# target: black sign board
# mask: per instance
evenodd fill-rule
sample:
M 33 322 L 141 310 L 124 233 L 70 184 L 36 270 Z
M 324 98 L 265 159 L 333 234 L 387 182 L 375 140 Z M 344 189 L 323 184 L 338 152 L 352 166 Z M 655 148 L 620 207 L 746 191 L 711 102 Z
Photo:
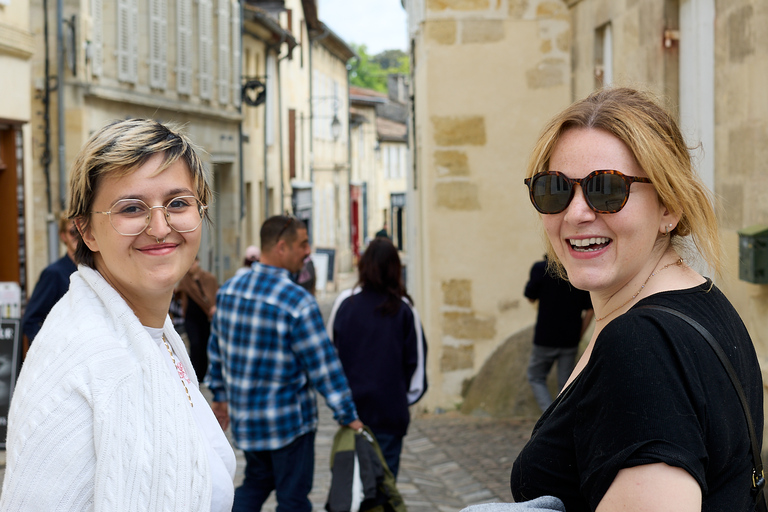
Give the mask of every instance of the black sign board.
M 19 319 L 1 318 L 0 323 L 0 449 L 5 449 L 5 441 L 7 436 L 8 416 L 11 396 L 15 385 L 19 366 L 21 332 Z

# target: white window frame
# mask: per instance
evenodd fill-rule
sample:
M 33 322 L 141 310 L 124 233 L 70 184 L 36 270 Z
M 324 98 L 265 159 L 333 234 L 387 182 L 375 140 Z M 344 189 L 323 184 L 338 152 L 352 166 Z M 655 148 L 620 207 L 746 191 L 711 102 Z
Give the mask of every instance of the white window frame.
M 198 0 L 199 40 L 199 97 L 208 100 L 212 99 L 213 79 L 213 6 L 211 0 Z
M 116 51 L 118 70 L 118 80 L 129 83 L 136 84 L 138 79 L 138 0 L 117 0 L 117 51 Z
M 92 24 L 91 39 L 89 47 L 90 53 L 91 75 L 95 77 L 101 77 L 103 74 L 103 51 L 104 47 L 103 32 L 103 0 L 91 0 L 91 10 Z
M 193 79 L 193 54 L 192 50 L 193 44 L 193 25 L 192 0 L 176 0 L 177 6 L 177 48 L 176 89 L 179 94 L 192 95 Z
M 242 29 L 241 18 L 241 8 L 239 0 L 232 0 L 231 10 L 232 28 L 231 32 L 232 38 L 232 76 L 231 80 L 232 88 L 232 95 L 233 105 L 239 108 L 241 105 L 242 86 L 241 82 L 242 52 L 242 40 L 241 33 Z
M 230 0 L 218 0 L 217 20 L 218 24 L 218 52 L 217 56 L 218 70 L 218 100 L 221 105 L 227 105 L 230 99 L 231 71 L 230 61 L 231 57 L 230 48 L 231 43 L 230 32 L 230 8 L 231 4 Z
M 163 90 L 167 87 L 167 26 L 168 12 L 167 0 L 149 0 L 149 25 L 150 29 L 149 38 L 149 81 L 150 87 Z

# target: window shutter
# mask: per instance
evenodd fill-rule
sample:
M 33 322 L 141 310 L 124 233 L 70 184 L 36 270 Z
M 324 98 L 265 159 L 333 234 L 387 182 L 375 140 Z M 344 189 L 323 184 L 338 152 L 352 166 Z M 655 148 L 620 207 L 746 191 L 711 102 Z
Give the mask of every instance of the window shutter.
M 218 0 L 218 98 L 220 104 L 225 105 L 229 103 L 231 78 L 230 63 L 231 56 L 230 51 L 231 40 L 230 35 L 230 0 Z
M 212 13 L 212 4 L 211 0 L 199 0 L 199 36 L 200 40 L 199 63 L 199 96 L 203 99 L 211 99 L 212 95 L 212 82 L 213 78 L 212 67 L 213 62 Z
M 130 81 L 130 70 L 129 56 L 131 43 L 130 38 L 130 23 L 129 0 L 117 0 L 117 55 L 118 79 L 121 81 Z
M 103 39 L 103 0 L 91 0 L 91 14 L 93 23 L 92 32 L 92 40 L 90 46 L 91 70 L 91 74 L 96 77 L 102 76 L 103 70 L 103 48 L 104 44 Z
M 192 8 L 192 0 L 177 0 L 177 21 L 178 25 L 177 36 L 177 67 L 176 71 L 177 81 L 176 85 L 178 93 L 188 95 L 192 94 Z
M 241 73 L 242 59 L 241 55 L 242 51 L 241 46 L 241 17 L 240 4 L 238 0 L 233 0 L 232 3 L 232 92 L 233 103 L 236 107 L 240 107 L 241 103 Z
M 149 81 L 151 87 L 159 89 L 165 89 L 167 85 L 167 0 L 149 0 L 150 32 L 150 54 L 149 62 L 150 66 Z
M 130 29 L 130 47 L 129 54 L 130 76 L 130 83 L 136 84 L 138 80 L 138 36 L 139 32 L 138 9 L 138 0 L 130 0 L 129 5 Z

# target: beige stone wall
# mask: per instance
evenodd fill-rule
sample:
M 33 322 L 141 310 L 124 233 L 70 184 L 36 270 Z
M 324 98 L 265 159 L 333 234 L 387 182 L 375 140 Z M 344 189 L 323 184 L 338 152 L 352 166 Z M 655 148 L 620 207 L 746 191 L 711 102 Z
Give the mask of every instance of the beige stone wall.
M 414 140 L 417 155 L 411 219 L 415 222 L 415 247 L 411 256 L 411 288 L 423 320 L 430 348 L 429 361 L 430 390 L 421 405 L 425 407 L 452 407 L 460 402 L 463 382 L 477 373 L 490 354 L 511 335 L 531 325 L 535 317 L 534 309 L 521 299 L 531 263 L 540 257 L 543 248 L 535 217 L 522 182 L 527 157 L 537 135 L 546 120 L 570 101 L 570 19 L 564 3 L 556 1 L 427 0 L 407 3 L 410 25 L 415 44 L 414 88 L 416 114 Z
M 768 161 L 768 96 L 763 92 L 765 80 L 768 76 L 768 36 L 763 28 L 768 22 L 768 7 L 765 2 L 743 0 L 724 3 L 717 12 L 715 27 L 716 47 L 715 88 L 717 101 L 715 105 L 715 145 L 716 191 L 723 206 L 720 216 L 724 247 L 727 254 L 727 271 L 718 284 L 732 301 L 742 317 L 754 341 L 763 372 L 763 381 L 768 383 L 768 285 L 754 285 L 738 279 L 738 230 L 757 224 L 768 226 L 768 177 L 765 166 Z M 764 433 L 764 447 L 768 437 Z
M 714 32 L 715 64 L 715 132 L 714 149 L 703 148 L 704 152 L 714 153 L 715 188 L 725 261 L 724 270 L 715 280 L 740 313 L 753 339 L 764 373 L 764 380 L 768 381 L 768 287 L 739 280 L 738 230 L 757 224 L 768 226 L 768 175 L 764 169 L 768 156 L 768 100 L 762 84 L 768 76 L 768 34 L 762 29 L 768 22 L 768 6 L 758 0 L 738 0 L 729 2 L 716 2 Z M 582 0 L 572 3 L 571 13 L 574 25 L 574 98 L 583 97 L 594 88 L 594 41 L 596 29 L 609 22 L 614 26 L 614 63 L 618 84 L 643 87 L 665 96 L 667 106 L 675 113 L 680 95 L 687 91 L 678 92 L 679 62 L 676 41 L 667 49 L 663 44 L 664 28 L 679 26 L 677 3 L 648 0 L 621 3 L 604 0 Z M 697 140 L 688 140 L 694 146 Z

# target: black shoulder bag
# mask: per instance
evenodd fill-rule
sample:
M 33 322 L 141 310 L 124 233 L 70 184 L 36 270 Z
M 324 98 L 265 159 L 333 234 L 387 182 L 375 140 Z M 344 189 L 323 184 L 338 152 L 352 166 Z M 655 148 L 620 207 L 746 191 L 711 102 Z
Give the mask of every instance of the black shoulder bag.
M 739 380 L 729 360 L 720 346 L 708 330 L 690 317 L 674 309 L 662 306 L 646 305 L 635 309 L 653 309 L 669 313 L 687 322 L 701 334 L 716 354 L 729 377 L 741 403 L 747 424 L 751 445 L 753 463 L 751 489 L 752 496 L 757 496 L 756 512 L 768 512 L 763 489 L 766 483 L 763 466 L 755 433 L 753 422 L 746 398 Z

